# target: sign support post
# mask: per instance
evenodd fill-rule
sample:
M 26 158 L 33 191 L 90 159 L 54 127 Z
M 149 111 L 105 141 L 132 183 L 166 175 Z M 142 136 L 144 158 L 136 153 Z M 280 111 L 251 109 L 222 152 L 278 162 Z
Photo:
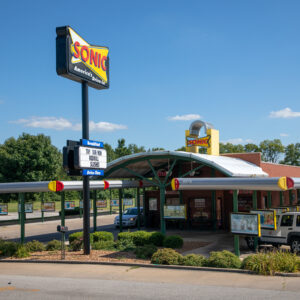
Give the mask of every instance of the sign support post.
M 90 252 L 90 195 L 89 180 L 89 176 L 83 176 L 83 234 L 84 250 L 84 254 L 89 256 Z M 89 140 L 89 121 L 88 98 L 88 87 L 87 82 L 83 81 L 82 84 L 82 138 Z
M 61 226 L 64 227 L 65 225 L 65 193 L 63 192 L 61 192 Z
M 97 230 L 97 208 L 96 204 L 97 196 L 97 190 L 94 191 L 93 204 L 93 224 L 94 230 L 92 231 L 96 232 Z

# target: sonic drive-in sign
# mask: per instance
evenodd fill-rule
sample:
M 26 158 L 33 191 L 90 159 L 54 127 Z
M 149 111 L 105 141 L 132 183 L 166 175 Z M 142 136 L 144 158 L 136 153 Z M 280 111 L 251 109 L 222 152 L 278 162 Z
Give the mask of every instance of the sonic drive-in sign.
M 63 27 L 57 27 L 56 30 L 57 35 L 56 40 L 56 68 L 57 74 L 72 80 L 79 82 L 86 81 L 90 87 L 98 89 L 104 89 L 109 88 L 109 59 L 108 54 L 109 50 L 107 47 L 91 45 L 87 42 L 70 27 L 68 25 Z

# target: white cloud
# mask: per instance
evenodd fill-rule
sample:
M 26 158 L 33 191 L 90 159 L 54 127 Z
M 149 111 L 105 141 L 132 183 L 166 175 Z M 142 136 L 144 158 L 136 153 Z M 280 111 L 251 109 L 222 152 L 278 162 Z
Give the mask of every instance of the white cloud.
M 230 143 L 235 145 L 238 144 L 244 144 L 253 143 L 255 142 L 251 139 L 233 138 L 235 139 L 229 139 L 225 141 L 222 141 L 222 143 L 227 144 L 225 143 Z
M 12 121 L 9 123 L 21 124 L 26 127 L 41 128 L 48 129 L 61 130 L 65 130 L 67 129 L 76 131 L 80 131 L 82 128 L 82 123 L 76 123 L 72 124 L 69 120 L 63 118 L 49 117 L 32 117 L 28 119 L 20 119 L 16 121 Z M 119 124 L 115 124 L 107 122 L 98 122 L 90 121 L 89 125 L 91 131 L 110 132 L 117 130 L 122 130 L 127 129 L 127 126 Z
M 96 123 L 92 121 L 90 123 L 90 130 L 93 131 L 109 132 L 117 130 L 123 130 L 128 128 L 127 126 L 119 124 L 115 124 L 107 122 L 100 122 Z
M 283 137 L 288 137 L 290 135 L 286 133 L 280 133 L 280 136 Z
M 300 112 L 294 112 L 289 108 L 288 107 L 278 111 L 272 111 L 269 116 L 271 118 L 295 118 L 300 117 Z
M 192 120 L 201 119 L 201 116 L 197 114 L 188 114 L 184 115 L 178 115 L 171 117 L 166 118 L 170 121 L 188 121 Z

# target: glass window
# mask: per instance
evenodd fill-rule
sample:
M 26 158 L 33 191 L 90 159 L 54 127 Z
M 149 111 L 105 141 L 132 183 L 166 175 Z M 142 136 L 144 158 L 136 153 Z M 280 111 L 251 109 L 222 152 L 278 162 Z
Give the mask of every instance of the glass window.
M 296 221 L 296 226 L 300 226 L 300 215 L 298 215 Z
M 285 215 L 283 216 L 282 217 L 281 222 L 281 226 L 292 226 L 293 224 L 293 215 Z

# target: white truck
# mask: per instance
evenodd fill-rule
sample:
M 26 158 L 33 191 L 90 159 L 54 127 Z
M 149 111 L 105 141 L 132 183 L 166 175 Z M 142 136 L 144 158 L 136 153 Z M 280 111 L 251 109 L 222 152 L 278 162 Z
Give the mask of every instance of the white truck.
M 277 229 L 275 230 L 261 229 L 261 237 L 258 238 L 258 245 L 269 244 L 275 247 L 279 247 L 282 245 L 289 245 L 292 253 L 300 253 L 300 212 L 286 212 L 277 216 Z M 254 250 L 254 237 L 247 237 L 246 240 L 248 247 L 252 250 Z

